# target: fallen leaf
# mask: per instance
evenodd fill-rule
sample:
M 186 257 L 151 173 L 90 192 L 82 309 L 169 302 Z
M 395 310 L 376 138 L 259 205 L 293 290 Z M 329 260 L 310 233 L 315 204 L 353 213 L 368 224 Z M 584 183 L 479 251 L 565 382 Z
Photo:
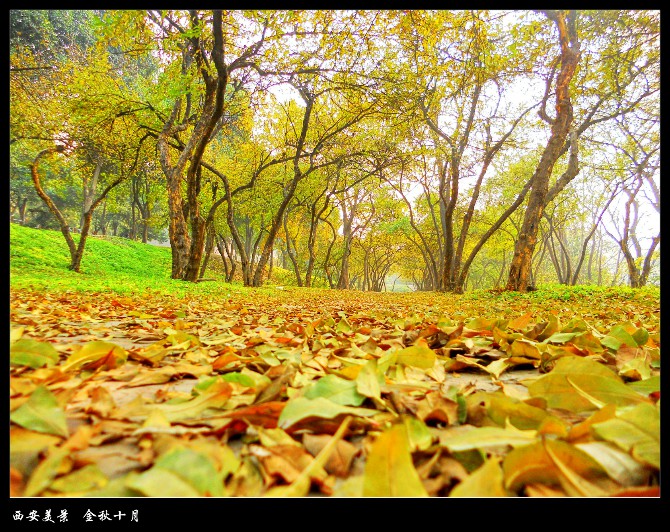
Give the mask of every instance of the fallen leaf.
M 363 497 L 424 497 L 428 495 L 413 464 L 409 448 L 409 442 L 406 428 L 404 424 L 396 424 L 381 433 L 372 444 L 366 462 L 363 483 Z
M 136 476 L 128 486 L 150 497 L 180 497 L 219 496 L 223 495 L 223 479 L 212 460 L 204 454 L 187 448 L 176 448 L 159 457 L 151 469 Z
M 125 362 L 127 358 L 127 351 L 118 345 L 104 341 L 93 341 L 84 345 L 76 352 L 69 357 L 62 367 L 63 372 L 79 369 L 95 369 L 101 367 L 111 369 L 117 367 Z
M 429 348 L 425 338 L 418 338 L 414 345 L 397 351 L 395 353 L 397 363 L 427 369 L 432 368 L 435 362 L 436 358 L 435 352 Z
M 67 475 L 60 477 L 50 484 L 49 489 L 55 491 L 71 495 L 84 493 L 105 487 L 109 481 L 106 475 L 94 464 L 89 464 Z
M 352 463 L 355 457 L 359 452 L 357 448 L 346 440 L 340 439 L 328 459 L 325 463 L 324 468 L 328 473 L 344 478 L 349 474 Z M 314 456 L 317 456 L 323 449 L 334 437 L 327 434 L 313 434 L 305 433 L 302 442 L 307 451 Z
M 328 375 L 319 379 L 305 390 L 304 397 L 311 399 L 321 397 L 341 405 L 360 406 L 364 401 L 366 397 L 360 393 L 357 388 L 357 381 L 353 381 L 341 378 L 335 375 Z
M 596 435 L 601 439 L 612 442 L 627 452 L 631 452 L 633 457 L 656 468 L 660 468 L 660 414 L 656 406 L 648 404 L 640 404 L 631 409 L 617 413 L 617 417 L 599 423 L 593 424 L 592 428 Z
M 551 487 L 560 485 L 569 495 L 586 496 L 600 496 L 604 494 L 602 490 L 587 479 L 600 479 L 605 473 L 597 462 L 583 451 L 565 442 L 558 440 L 543 440 L 532 444 L 516 448 L 506 455 L 503 461 L 503 467 L 506 489 L 516 493 L 520 492 L 526 484 L 545 484 Z
M 547 404 L 551 407 L 577 412 L 596 408 L 592 401 L 579 392 L 584 392 L 604 404 L 610 403 L 621 406 L 648 401 L 644 397 L 627 387 L 620 378 L 611 370 L 602 364 L 586 358 L 573 356 L 560 358 L 551 372 L 533 381 L 528 387 L 529 392 L 532 397 L 541 397 L 547 400 Z
M 490 427 L 478 427 L 467 431 L 443 437 L 440 437 L 440 444 L 444 446 L 452 452 L 465 451 L 475 449 L 485 449 L 512 446 L 513 447 L 525 446 L 535 442 L 535 431 L 522 431 L 508 428 Z
M 232 393 L 232 388 L 230 384 L 222 380 L 216 382 L 200 395 L 186 402 L 177 404 L 163 404 L 155 405 L 151 407 L 157 409 L 163 413 L 169 421 L 173 422 L 175 421 L 195 418 L 209 408 L 216 409 L 222 408 L 226 404 Z
M 42 342 L 27 338 L 22 338 L 11 344 L 10 351 L 10 364 L 17 366 L 27 366 L 33 368 L 37 368 L 47 366 L 52 366 L 58 362 L 59 354 L 52 344 L 46 342 Z
M 365 417 L 374 415 L 378 411 L 372 409 L 342 405 L 321 397 L 310 399 L 306 397 L 297 397 L 287 401 L 279 417 L 278 426 L 285 429 L 299 422 L 309 418 L 319 418 L 332 419 L 340 415 L 346 414 Z
M 15 423 L 25 428 L 39 432 L 67 437 L 68 433 L 65 414 L 54 395 L 44 386 L 38 386 L 33 392 L 27 402 L 26 402 L 10 414 L 10 420 Z
M 590 455 L 607 473 L 610 477 L 622 486 L 632 486 L 645 484 L 649 479 L 650 475 L 650 471 L 644 464 L 637 461 L 629 454 L 623 451 L 614 445 L 607 442 L 592 441 L 579 444 L 575 446 Z
M 503 484 L 503 472 L 501 466 L 501 459 L 493 457 L 489 459 L 469 476 L 454 487 L 449 494 L 449 497 L 504 497 L 508 495 Z
M 55 448 L 48 455 L 35 469 L 28 480 L 23 494 L 26 498 L 36 496 L 49 487 L 52 482 L 57 475 L 63 472 L 62 467 L 65 463 L 69 470 L 68 457 L 70 452 L 63 449 Z

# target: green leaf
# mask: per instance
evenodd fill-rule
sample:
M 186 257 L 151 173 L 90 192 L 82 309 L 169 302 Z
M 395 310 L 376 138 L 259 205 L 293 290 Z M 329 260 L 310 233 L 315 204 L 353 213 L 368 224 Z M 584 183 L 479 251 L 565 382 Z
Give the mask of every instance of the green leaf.
M 253 388 L 256 386 L 256 382 L 248 375 L 243 374 L 239 372 L 232 372 L 224 374 L 220 377 L 227 382 L 234 382 L 242 385 L 248 387 Z
M 178 475 L 196 489 L 201 496 L 221 496 L 223 493 L 223 481 L 212 460 L 204 454 L 186 448 L 184 449 L 174 449 L 161 456 L 155 463 L 154 467 L 157 467 L 171 471 Z
M 328 419 L 332 419 L 342 414 L 350 414 L 356 416 L 370 416 L 379 412 L 377 410 L 340 405 L 332 401 L 322 397 L 318 397 L 311 399 L 302 396 L 288 400 L 279 417 L 277 425 L 281 428 L 287 428 L 302 420 L 314 417 Z
M 403 418 L 407 432 L 409 446 L 411 451 L 419 451 L 428 449 L 433 444 L 433 436 L 428 427 L 423 421 L 412 416 L 407 416 Z
M 632 337 L 638 346 L 642 346 L 646 344 L 649 339 L 649 335 L 648 331 L 644 328 L 638 328 L 632 335 Z
M 651 393 L 660 391 L 661 382 L 660 375 L 655 375 L 643 380 L 628 383 L 627 386 L 632 389 L 639 393 L 647 395 Z
M 365 466 L 363 485 L 363 497 L 424 497 L 428 495 L 413 464 L 406 427 L 404 424 L 395 424 L 381 434 L 373 443 L 370 449 Z
M 187 481 L 174 472 L 158 467 L 152 467 L 151 469 L 136 476 L 130 477 L 126 483 L 126 487 L 139 492 L 148 497 L 200 497 L 201 495 L 196 488 Z
M 335 330 L 339 333 L 349 333 L 353 331 L 353 330 L 350 323 L 349 322 L 346 318 L 347 317 L 342 317 L 338 323 Z
M 327 375 L 308 387 L 303 396 L 309 399 L 314 399 L 320 397 L 327 399 L 337 404 L 358 406 L 364 402 L 365 396 L 360 394 L 357 390 L 357 385 L 355 381 L 351 381 L 334 375 Z
M 590 397 L 604 404 L 610 403 L 619 406 L 628 405 L 646 401 L 643 397 L 626 386 L 620 378 L 611 370 L 602 364 L 587 358 L 575 356 L 566 356 L 558 359 L 554 368 L 551 372 L 533 381 L 528 387 L 529 394 L 533 397 L 541 397 L 547 400 L 548 406 L 552 408 L 560 408 L 574 412 L 589 410 L 595 407 Z
M 44 386 L 40 385 L 34 390 L 29 399 L 18 408 L 10 414 L 10 420 L 25 428 L 39 432 L 67 437 L 69 433 L 67 427 L 65 414 L 54 395 Z
M 621 347 L 622 343 L 620 340 L 614 337 L 607 335 L 609 336 L 606 336 L 601 340 L 601 344 L 606 347 L 614 351 L 616 351 Z
M 564 343 L 572 340 L 579 333 L 573 332 L 559 332 L 553 334 L 543 342 L 550 343 Z
M 220 496 L 224 494 L 222 473 L 218 471 L 212 459 L 202 453 L 186 448 L 175 448 L 158 458 L 152 468 L 130 479 L 126 486 L 150 497 L 187 497 Z
M 623 345 L 630 347 L 637 347 L 638 345 L 636 341 L 624 327 L 623 325 L 614 326 L 607 336 L 601 340 L 602 344 L 616 351 Z
M 612 442 L 625 451 L 631 452 L 633 457 L 654 467 L 660 468 L 660 414 L 657 407 L 647 403 L 643 403 L 622 412 L 616 418 L 594 424 L 592 428 L 596 436 L 603 440 Z
M 10 364 L 17 366 L 27 366 L 33 368 L 37 368 L 45 366 L 51 366 L 58 362 L 59 354 L 51 343 L 37 341 L 32 339 L 22 338 L 12 344 L 10 350 Z
M 104 488 L 108 482 L 107 476 L 101 471 L 97 465 L 93 464 L 89 464 L 65 476 L 58 478 L 51 484 L 50 489 L 60 492 L 69 493 L 81 493 Z

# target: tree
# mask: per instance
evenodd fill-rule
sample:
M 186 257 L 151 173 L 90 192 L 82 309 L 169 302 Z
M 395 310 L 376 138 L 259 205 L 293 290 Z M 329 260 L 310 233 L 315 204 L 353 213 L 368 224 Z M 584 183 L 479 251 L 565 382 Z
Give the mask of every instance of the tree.
M 551 135 L 546 145 L 536 169 L 531 179 L 531 187 L 522 227 L 516 243 L 506 287 L 508 290 L 525 291 L 528 285 L 533 253 L 535 248 L 540 221 L 547 202 L 551 173 L 568 136 L 573 119 L 573 113 L 569 86 L 578 64 L 580 55 L 577 31 L 577 12 L 545 11 L 546 16 L 556 24 L 560 49 L 560 70 L 557 76 L 555 86 L 555 117 L 550 117 L 543 111 L 550 92 L 551 77 L 548 82 L 542 109 L 542 118 L 551 125 Z M 579 170 L 578 165 L 577 138 L 575 134 L 572 139 L 572 147 L 569 166 L 565 173 L 569 176 L 575 176 Z
M 383 289 L 385 277 L 400 271 L 420 289 L 460 292 L 476 287 L 501 286 L 518 291 L 540 281 L 620 283 L 624 269 L 635 286 L 648 280 L 658 254 L 660 235 L 642 229 L 647 216 L 658 217 L 660 18 L 657 11 L 517 11 L 160 10 L 60 11 L 12 11 L 10 18 L 10 217 L 23 223 L 89 233 L 92 229 L 147 241 L 167 230 L 172 252 L 171 277 L 192 282 L 203 277 L 217 248 L 228 279 L 240 278 L 246 286 L 261 286 L 279 259 L 302 287 L 325 282 L 333 288 Z
M 619 224 L 615 224 L 618 232 L 616 236 L 606 228 L 606 231 L 618 245 L 622 252 L 627 266 L 630 286 L 634 288 L 644 286 L 648 281 L 657 248 L 660 242 L 660 227 L 657 232 L 640 231 L 639 226 L 645 207 L 651 207 L 651 214 L 660 215 L 660 191 L 656 180 L 660 166 L 660 145 L 658 135 L 658 124 L 652 120 L 630 120 L 621 119 L 619 123 L 621 132 L 626 136 L 627 142 L 617 147 L 626 159 L 626 173 L 622 185 L 625 196 L 622 228 L 618 230 Z M 644 251 L 641 242 L 641 232 L 645 233 L 644 238 L 650 240 Z M 638 130 L 631 130 L 635 122 Z M 642 199 L 648 200 L 643 204 Z
M 66 56 L 58 56 L 58 66 L 38 75 L 25 73 L 31 71 L 18 65 L 30 65 L 51 55 L 37 47 L 35 53 L 28 47 L 17 46 L 12 58 L 16 72 L 13 78 L 12 119 L 11 128 L 12 142 L 36 141 L 49 146 L 40 150 L 32 161 L 30 167 L 32 180 L 37 193 L 57 220 L 68 246 L 71 257 L 70 269 L 79 273 L 82 258 L 94 211 L 112 189 L 121 183 L 136 164 L 141 144 L 129 133 L 135 128 L 128 122 L 130 114 L 114 105 L 117 100 L 124 100 L 122 85 L 116 76 L 112 75 L 106 49 L 93 45 L 88 48 L 80 48 L 75 38 L 68 46 Z M 72 225 L 46 190 L 39 169 L 40 162 L 48 155 L 66 152 L 81 161 L 83 172 L 92 166 L 92 179 L 84 178 L 79 241 L 76 245 L 70 233 Z M 107 179 L 96 198 L 96 188 L 107 163 Z M 42 97 L 40 101 L 34 100 L 37 95 Z
M 547 12 L 546 16 L 558 26 L 561 45 L 561 66 L 555 86 L 556 118 L 549 118 L 545 112 L 557 64 L 553 65 L 551 73 L 547 78 L 545 94 L 539 115 L 552 125 L 551 134 L 537 169 L 544 178 L 545 163 L 558 160 L 562 155 L 569 154 L 566 167 L 549 188 L 545 179 L 533 183 L 534 191 L 529 199 L 526 212 L 527 219 L 515 247 L 515 254 L 507 284 L 508 289 L 523 289 L 527 284 L 528 269 L 536 239 L 541 212 L 548 203 L 554 200 L 579 172 L 577 142 L 591 143 L 600 136 L 606 136 L 614 121 L 631 114 L 641 107 L 657 100 L 659 87 L 659 59 L 658 55 L 659 21 L 655 12 L 604 11 L 580 12 L 580 38 L 577 37 L 576 13 Z M 585 67 L 569 74 L 574 87 L 560 90 L 561 73 L 566 73 L 565 61 L 577 61 Z M 564 99 L 563 127 L 560 126 L 558 104 Z M 570 98 L 571 90 L 579 96 L 573 102 Z M 558 148 L 558 139 L 564 134 L 563 146 Z M 565 120 L 569 117 L 572 124 L 565 128 Z M 562 13 L 565 21 L 559 23 Z M 576 57 L 577 52 L 582 60 Z
M 530 50 L 527 56 L 513 48 L 509 27 L 500 22 L 501 15 L 477 11 L 461 12 L 411 12 L 397 26 L 397 45 L 405 62 L 388 77 L 392 80 L 388 89 L 388 98 L 400 108 L 399 115 L 409 122 L 412 136 L 421 139 L 415 157 L 423 158 L 421 186 L 435 227 L 438 242 L 429 245 L 424 231 L 419 236 L 419 246 L 436 289 L 462 292 L 469 265 L 464 256 L 480 197 L 480 192 L 489 168 L 497 156 L 516 143 L 515 133 L 535 105 L 514 103 L 514 79 L 529 69 L 539 50 Z M 410 176 L 404 183 L 411 185 L 414 180 Z M 407 203 L 406 191 L 401 192 Z

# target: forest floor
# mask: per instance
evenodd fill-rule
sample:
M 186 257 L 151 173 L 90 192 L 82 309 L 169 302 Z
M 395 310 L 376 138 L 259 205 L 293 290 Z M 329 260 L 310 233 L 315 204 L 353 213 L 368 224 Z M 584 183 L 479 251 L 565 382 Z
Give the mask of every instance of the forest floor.
M 622 448 L 617 435 L 598 436 L 586 427 L 618 419 L 615 408 L 652 408 L 660 395 L 658 309 L 646 298 L 591 297 L 590 301 L 534 301 L 527 297 L 460 300 L 445 295 L 375 294 L 289 289 L 219 299 L 203 297 L 175 300 L 169 294 L 138 296 L 98 293 L 12 291 L 11 442 L 13 495 L 69 496 L 277 496 L 452 495 L 458 485 L 470 495 L 483 488 L 474 476 L 486 464 L 494 462 L 501 472 L 519 442 L 541 445 L 547 433 L 567 446 L 554 449 L 584 482 L 576 483 L 553 465 L 538 479 L 520 471 L 499 475 L 498 494 L 599 496 L 637 488 L 641 494 L 655 493 L 654 439 L 645 442 L 647 453 Z M 382 457 L 404 450 L 406 462 L 380 487 L 369 480 L 390 466 Z M 193 460 L 221 480 L 215 485 L 203 484 L 183 470 Z M 626 464 L 625 474 L 612 471 L 595 443 Z M 558 363 L 569 361 L 590 364 L 561 367 L 562 381 L 547 381 Z M 649 418 L 641 430 L 654 435 L 653 412 L 636 412 Z M 591 326 L 574 311 L 589 308 Z M 564 387 L 565 374 L 575 386 L 567 394 Z M 487 427 L 478 439 L 472 436 Z
M 49 245 L 29 239 L 13 241 L 10 295 L 10 485 L 12 497 L 261 497 L 578 496 L 660 496 L 660 297 L 658 289 L 545 286 L 529 294 L 483 291 L 462 295 L 430 293 L 369 293 L 272 286 L 250 289 L 217 281 L 192 286 L 145 277 L 164 275 L 146 266 L 165 262 L 159 257 L 138 265 L 130 250 L 110 251 L 105 242 L 92 242 L 88 261 L 99 273 L 72 274 L 54 264 L 41 271 L 35 254 L 50 256 Z

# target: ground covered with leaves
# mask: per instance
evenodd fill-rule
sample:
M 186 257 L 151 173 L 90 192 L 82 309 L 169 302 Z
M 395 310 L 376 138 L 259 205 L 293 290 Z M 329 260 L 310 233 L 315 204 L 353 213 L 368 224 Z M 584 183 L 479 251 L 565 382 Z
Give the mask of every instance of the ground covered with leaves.
M 416 294 L 379 294 L 290 288 L 232 292 L 222 284 L 218 295 L 176 298 L 161 292 L 130 294 L 12 289 L 10 300 L 10 481 L 12 497 L 241 497 L 328 496 L 332 497 L 505 496 L 659 496 L 660 465 L 660 315 L 658 291 L 584 288 L 545 289 L 531 294 L 481 292 L 476 295 Z

